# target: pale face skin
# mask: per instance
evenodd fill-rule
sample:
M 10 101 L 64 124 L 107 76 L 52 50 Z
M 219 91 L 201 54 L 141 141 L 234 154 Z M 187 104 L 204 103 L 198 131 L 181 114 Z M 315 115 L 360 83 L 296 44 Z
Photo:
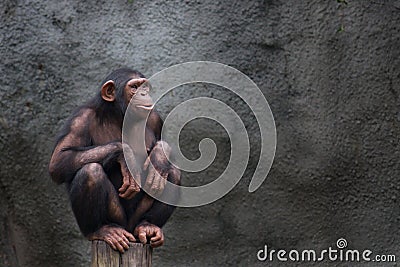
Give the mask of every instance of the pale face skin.
M 131 110 L 134 114 L 138 115 L 144 119 L 148 114 L 154 107 L 153 102 L 149 94 L 150 89 L 147 83 L 149 81 L 145 78 L 138 78 L 136 77 L 128 81 L 124 89 L 125 96 L 127 102 L 126 104 L 127 106 L 132 99 L 132 102 L 130 106 Z

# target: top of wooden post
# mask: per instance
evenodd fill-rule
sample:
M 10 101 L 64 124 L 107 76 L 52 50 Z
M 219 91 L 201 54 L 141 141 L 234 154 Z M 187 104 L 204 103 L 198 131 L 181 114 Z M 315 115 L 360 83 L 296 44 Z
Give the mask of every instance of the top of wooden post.
M 92 243 L 91 255 L 92 253 L 91 267 L 131 267 L 148 267 L 152 266 L 152 247 L 148 244 L 144 245 L 141 243 L 129 243 L 129 249 L 123 253 L 113 250 L 106 242 L 99 240 L 94 240 Z

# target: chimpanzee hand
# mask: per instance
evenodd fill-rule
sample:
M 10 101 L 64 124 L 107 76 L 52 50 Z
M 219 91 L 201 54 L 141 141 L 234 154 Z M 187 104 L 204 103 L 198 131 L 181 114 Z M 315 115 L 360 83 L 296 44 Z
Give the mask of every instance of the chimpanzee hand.
M 146 178 L 145 187 L 146 191 L 151 195 L 161 195 L 167 182 L 168 174 L 169 176 L 170 165 L 168 159 L 171 149 L 167 143 L 159 140 L 145 161 L 143 169 L 146 170 L 148 169 L 147 180 Z
M 154 163 L 150 164 L 150 160 L 146 160 L 145 167 L 144 165 L 144 170 L 148 169 L 148 173 L 146 181 L 145 186 L 146 191 L 151 195 L 161 195 L 163 191 L 166 184 L 168 175 L 168 171 L 162 168 L 157 168 Z
M 130 166 L 134 166 L 133 173 L 133 177 L 128 168 L 124 158 L 124 154 L 121 154 L 118 160 L 119 164 L 120 162 L 122 177 L 123 175 L 123 183 L 119 190 L 119 196 L 128 200 L 133 198 L 140 190 L 140 186 L 138 182 L 140 183 L 140 173 L 136 167 L 136 161 L 134 157 L 133 152 L 130 147 L 126 144 L 122 144 L 123 150 L 125 151 L 126 159 L 130 164 Z
M 164 238 L 163 231 L 158 226 L 151 224 L 147 222 L 143 222 L 137 226 L 134 231 L 134 235 L 138 237 L 141 243 L 146 244 L 147 242 L 147 238 L 151 239 L 150 240 L 150 244 L 153 248 L 161 246 L 164 242 Z

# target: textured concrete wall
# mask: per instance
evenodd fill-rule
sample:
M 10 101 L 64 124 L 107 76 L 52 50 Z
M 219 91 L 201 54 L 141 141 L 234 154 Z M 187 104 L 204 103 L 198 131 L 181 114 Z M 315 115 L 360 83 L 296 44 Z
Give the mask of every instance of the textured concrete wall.
M 351 1 L 345 7 L 334 1 L 147 1 L 143 0 L 89 1 L 26 1 L 4 0 L 0 8 L 0 104 L 0 266 L 87 266 L 89 258 L 89 243 L 82 238 L 76 225 L 63 187 L 55 185 L 48 176 L 47 167 L 55 134 L 73 108 L 92 96 L 102 78 L 113 68 L 124 65 L 137 68 L 148 76 L 174 64 L 194 60 L 207 60 L 225 63 L 242 71 L 255 81 L 268 100 L 276 120 L 278 140 L 275 162 L 267 180 L 259 190 L 251 194 L 247 193 L 247 186 L 257 160 L 259 136 L 254 120 L 244 104 L 224 90 L 216 91 L 215 96 L 237 104 L 236 109 L 251 130 L 252 156 L 246 176 L 232 192 L 215 203 L 199 208 L 179 208 L 165 227 L 166 245 L 155 251 L 155 266 L 196 266 L 267 265 L 257 261 L 256 254 L 266 243 L 272 249 L 325 249 L 344 236 L 352 249 L 370 249 L 377 253 L 397 254 L 399 261 L 400 177 L 400 75 L 400 1 Z M 199 120 L 188 126 L 183 135 L 183 147 L 195 156 L 199 138 L 211 135 L 218 143 L 220 156 L 207 172 L 197 175 L 184 174 L 185 181 L 206 181 L 221 172 L 229 154 L 228 137 L 211 122 Z M 163 115 L 176 103 L 197 94 L 210 95 L 209 90 L 180 90 L 164 102 Z M 342 24 L 345 30 L 337 33 Z

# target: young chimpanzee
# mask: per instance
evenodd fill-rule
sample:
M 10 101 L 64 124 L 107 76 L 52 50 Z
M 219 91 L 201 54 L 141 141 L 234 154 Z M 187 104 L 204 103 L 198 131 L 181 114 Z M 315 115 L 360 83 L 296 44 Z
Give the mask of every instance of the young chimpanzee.
M 129 248 L 129 241 L 136 241 L 135 236 L 139 238 L 140 242 L 145 243 L 149 240 L 152 247 L 157 247 L 163 245 L 164 237 L 161 228 L 172 214 L 174 207 L 157 201 L 143 191 L 136 181 L 143 181 L 146 191 L 156 194 L 162 194 L 167 180 L 175 184 L 180 184 L 180 171 L 167 161 L 171 150 L 167 143 L 160 140 L 161 136 L 162 120 L 155 110 L 152 100 L 148 92 L 147 80 L 140 72 L 127 68 L 121 68 L 108 75 L 102 83 L 100 92 L 86 104 L 76 110 L 68 120 L 58 136 L 49 166 L 49 172 L 53 180 L 59 184 L 66 183 L 73 211 L 82 233 L 90 240 L 105 240 L 112 248 L 121 252 Z M 135 139 L 132 146 L 122 143 L 122 123 L 129 104 L 129 110 L 135 119 L 129 133 Z M 129 156 L 129 160 L 135 163 L 131 174 L 124 159 L 123 149 Z M 147 152 L 139 146 L 145 142 Z M 146 130 L 143 137 L 143 131 L 144 125 Z

